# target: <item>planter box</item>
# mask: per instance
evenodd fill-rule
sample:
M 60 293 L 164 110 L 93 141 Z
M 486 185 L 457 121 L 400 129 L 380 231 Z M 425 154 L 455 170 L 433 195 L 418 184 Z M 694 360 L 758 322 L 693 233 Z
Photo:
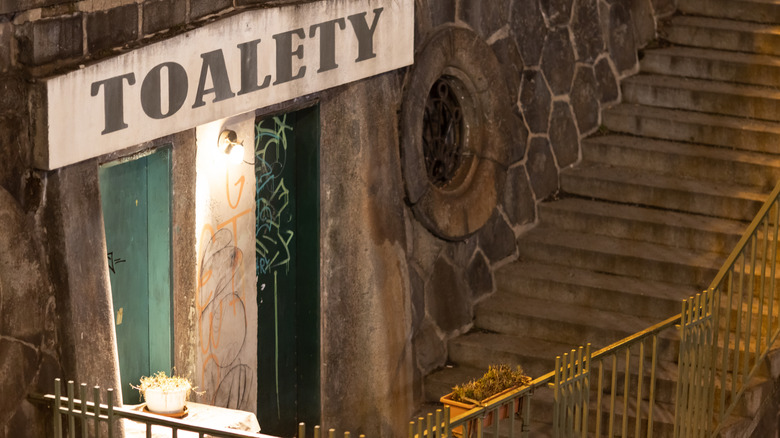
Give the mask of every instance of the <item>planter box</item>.
M 450 406 L 450 419 L 458 416 L 472 409 L 489 405 L 494 400 L 510 392 L 519 388 L 519 386 L 510 388 L 483 400 L 478 403 L 465 403 L 452 400 L 452 392 L 440 398 L 440 402 L 446 406 Z M 483 419 L 483 428 L 489 427 L 493 424 L 495 411 L 491 410 L 486 413 Z M 506 404 L 498 408 L 499 420 L 505 419 L 509 417 L 509 412 L 510 404 Z M 514 401 L 514 413 L 518 415 L 521 411 L 521 400 L 519 398 Z M 472 435 L 474 427 L 473 428 L 473 421 L 468 424 L 468 436 Z

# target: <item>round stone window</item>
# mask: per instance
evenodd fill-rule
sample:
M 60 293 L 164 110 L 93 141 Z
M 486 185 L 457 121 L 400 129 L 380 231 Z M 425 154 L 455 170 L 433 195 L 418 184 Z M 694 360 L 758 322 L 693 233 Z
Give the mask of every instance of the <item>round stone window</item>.
M 401 139 L 403 173 L 406 187 L 407 199 L 417 219 L 436 235 L 445 239 L 462 239 L 480 229 L 493 214 L 504 183 L 511 140 L 507 128 L 508 123 L 504 112 L 512 108 L 498 62 L 490 47 L 477 35 L 467 29 L 446 25 L 432 35 L 417 56 L 405 92 L 402 110 Z
M 426 103 L 423 118 L 422 146 L 427 176 L 430 183 L 440 190 L 450 190 L 457 189 L 463 182 L 472 162 L 473 155 L 467 148 L 467 132 L 461 100 L 465 98 L 463 85 L 454 76 L 442 76 L 432 86 Z

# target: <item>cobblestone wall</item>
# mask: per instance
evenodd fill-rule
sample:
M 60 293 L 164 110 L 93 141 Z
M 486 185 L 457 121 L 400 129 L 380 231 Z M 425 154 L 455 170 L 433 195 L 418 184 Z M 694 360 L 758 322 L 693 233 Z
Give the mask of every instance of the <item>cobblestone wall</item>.
M 509 121 L 522 127 L 515 130 L 508 154 L 510 158 L 498 184 L 504 188 L 491 217 L 481 229 L 464 239 L 441 239 L 413 218 L 410 222 L 413 245 L 409 252 L 414 354 L 416 361 L 415 400 L 422 400 L 422 376 L 447 363 L 447 340 L 471 329 L 474 303 L 495 290 L 493 275 L 494 269 L 517 258 L 517 238 L 536 223 L 536 204 L 558 195 L 560 170 L 580 161 L 580 140 L 599 130 L 601 110 L 620 101 L 620 79 L 638 71 L 638 50 L 654 39 L 657 19 L 674 13 L 675 0 L 499 0 L 487 2 L 464 0 L 417 0 L 417 36 L 418 54 L 428 38 L 447 25 L 470 29 L 489 45 L 501 66 L 500 76 L 505 80 L 511 103 L 504 110 Z

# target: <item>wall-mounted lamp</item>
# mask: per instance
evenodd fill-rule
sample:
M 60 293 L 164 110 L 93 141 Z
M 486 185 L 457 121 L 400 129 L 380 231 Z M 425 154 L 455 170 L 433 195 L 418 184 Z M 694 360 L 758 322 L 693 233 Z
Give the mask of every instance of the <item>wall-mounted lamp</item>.
M 229 156 L 230 161 L 235 164 L 238 164 L 242 162 L 244 157 L 244 150 L 243 141 L 238 141 L 236 132 L 231 130 L 223 130 L 219 137 L 218 144 L 219 150 Z

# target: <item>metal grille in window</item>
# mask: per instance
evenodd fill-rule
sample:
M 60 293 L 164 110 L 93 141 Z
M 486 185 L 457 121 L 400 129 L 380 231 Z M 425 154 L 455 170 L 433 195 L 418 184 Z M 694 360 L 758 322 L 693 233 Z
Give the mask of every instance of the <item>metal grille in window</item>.
M 446 188 L 457 174 L 463 161 L 464 150 L 463 143 L 463 120 L 462 111 L 454 88 L 453 88 L 449 78 L 443 77 L 436 81 L 432 87 L 425 106 L 423 126 L 423 151 L 427 173 L 430 182 L 439 188 Z

